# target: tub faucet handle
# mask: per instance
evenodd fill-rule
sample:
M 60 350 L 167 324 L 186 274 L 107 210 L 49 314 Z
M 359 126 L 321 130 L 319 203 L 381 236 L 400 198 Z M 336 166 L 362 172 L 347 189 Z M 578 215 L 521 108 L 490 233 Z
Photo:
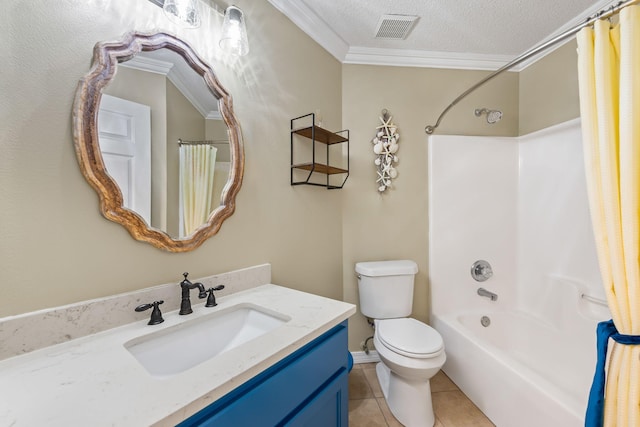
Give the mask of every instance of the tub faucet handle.
M 493 276 L 492 266 L 485 260 L 478 260 L 472 265 L 471 270 L 471 275 L 473 279 L 479 282 L 483 282 L 487 280 Z

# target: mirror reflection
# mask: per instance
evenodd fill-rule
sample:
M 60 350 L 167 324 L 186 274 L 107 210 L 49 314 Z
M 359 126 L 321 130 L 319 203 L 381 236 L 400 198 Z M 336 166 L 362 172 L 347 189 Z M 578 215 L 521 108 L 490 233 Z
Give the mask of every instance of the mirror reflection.
M 140 52 L 126 61 L 119 63 L 116 75 L 103 90 L 98 115 L 98 134 L 100 149 L 107 172 L 118 185 L 122 193 L 124 206 L 140 215 L 149 226 L 163 231 L 173 238 L 183 238 L 192 234 L 197 228 L 206 223 L 211 212 L 220 204 L 221 194 L 229 176 L 230 164 L 230 149 L 227 128 L 218 109 L 218 100 L 210 91 L 202 77 L 193 70 L 181 56 L 169 49 Z

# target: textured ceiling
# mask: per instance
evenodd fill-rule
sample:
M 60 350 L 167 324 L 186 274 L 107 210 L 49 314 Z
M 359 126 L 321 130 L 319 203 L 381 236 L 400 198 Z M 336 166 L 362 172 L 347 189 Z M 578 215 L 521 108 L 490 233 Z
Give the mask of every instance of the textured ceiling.
M 514 57 L 533 47 L 553 35 L 581 22 L 588 16 L 614 3 L 606 0 L 386 0 L 269 0 L 322 45 L 328 47 L 317 37 L 332 32 L 335 40 L 343 40 L 346 51 L 373 49 L 383 49 L 477 55 Z M 406 40 L 385 40 L 373 38 L 380 17 L 385 14 L 419 15 L 419 20 Z M 304 9 L 303 15 L 315 17 L 319 28 L 307 28 L 292 16 L 293 9 Z

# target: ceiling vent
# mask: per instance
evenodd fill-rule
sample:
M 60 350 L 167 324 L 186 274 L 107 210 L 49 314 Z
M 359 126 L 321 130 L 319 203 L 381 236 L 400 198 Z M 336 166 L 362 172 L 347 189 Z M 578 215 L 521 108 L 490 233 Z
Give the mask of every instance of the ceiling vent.
M 418 16 L 404 15 L 389 14 L 381 16 L 377 25 L 375 38 L 380 39 L 388 39 L 401 40 L 406 39 L 419 17 Z

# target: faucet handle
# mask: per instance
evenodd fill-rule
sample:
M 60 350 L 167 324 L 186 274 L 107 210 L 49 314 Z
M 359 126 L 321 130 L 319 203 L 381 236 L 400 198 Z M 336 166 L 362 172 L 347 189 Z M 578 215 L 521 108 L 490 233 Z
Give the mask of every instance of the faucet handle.
M 184 279 L 183 280 L 180 284 L 181 286 L 186 285 L 190 285 L 191 282 L 187 279 L 189 273 L 188 272 L 184 272 L 183 275 Z
M 208 293 L 207 303 L 206 301 L 205 307 L 213 307 L 217 305 L 217 303 L 215 298 L 214 291 L 218 291 L 224 289 L 224 285 L 220 285 L 218 286 L 213 288 L 209 288 L 206 292 Z
M 136 307 L 134 311 L 139 312 L 145 311 L 153 307 L 153 309 L 148 325 L 155 325 L 164 322 L 161 311 L 159 305 L 165 302 L 162 300 L 158 301 L 155 301 L 152 303 L 143 304 Z

